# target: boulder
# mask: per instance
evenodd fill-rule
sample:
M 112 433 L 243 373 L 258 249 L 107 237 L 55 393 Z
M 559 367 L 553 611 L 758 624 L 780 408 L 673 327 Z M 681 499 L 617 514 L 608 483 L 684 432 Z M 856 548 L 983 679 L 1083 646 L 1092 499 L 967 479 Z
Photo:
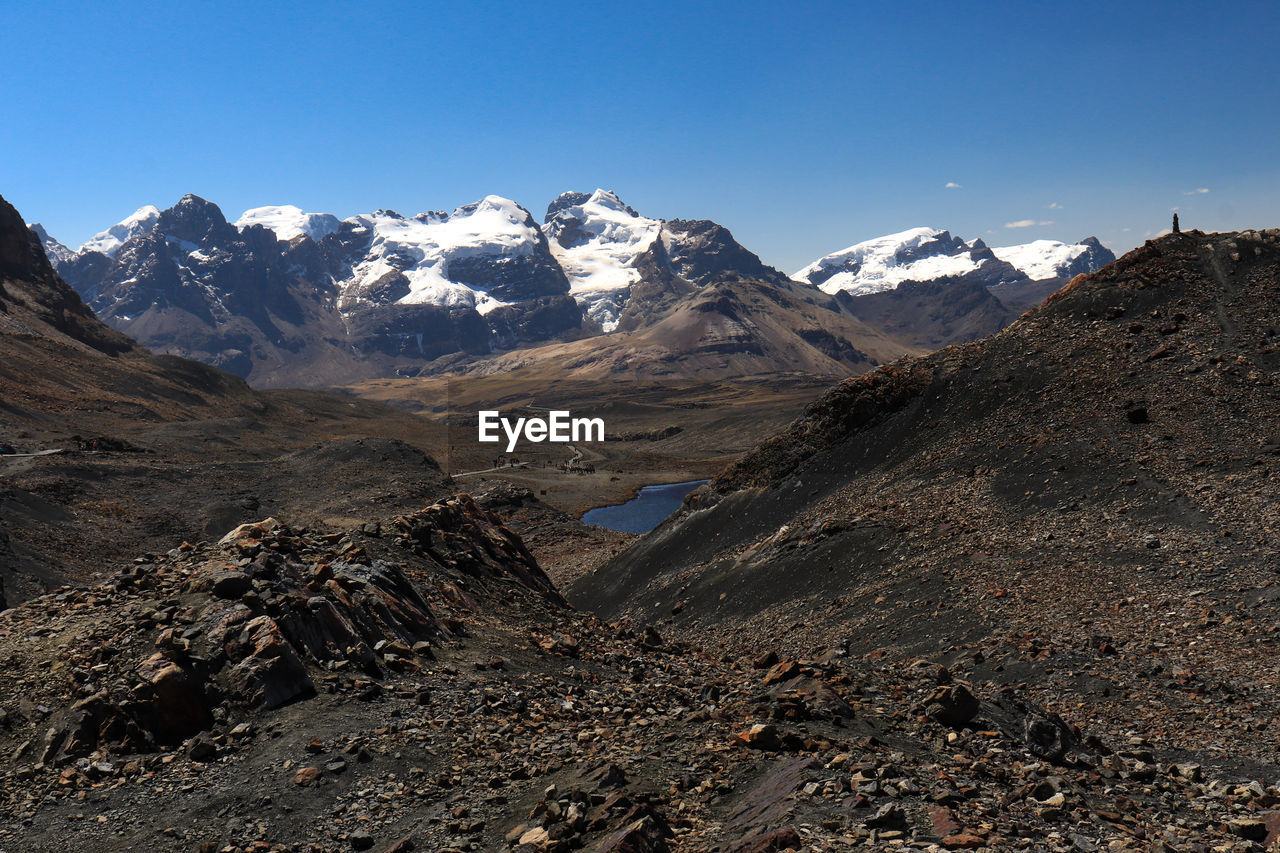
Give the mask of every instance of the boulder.
M 978 714 L 980 703 L 968 686 L 962 683 L 939 686 L 925 704 L 925 712 L 929 717 L 942 724 L 952 728 L 959 728 L 967 724 Z

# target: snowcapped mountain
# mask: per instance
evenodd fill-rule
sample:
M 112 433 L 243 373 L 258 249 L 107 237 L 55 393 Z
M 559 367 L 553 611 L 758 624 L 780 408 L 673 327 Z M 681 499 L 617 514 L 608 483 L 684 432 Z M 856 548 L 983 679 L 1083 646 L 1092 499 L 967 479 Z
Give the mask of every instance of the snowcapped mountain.
M 993 250 L 980 239 L 967 241 L 944 230 L 920 227 L 862 242 L 815 261 L 791 277 L 837 296 L 843 307 L 855 316 L 906 344 L 928 350 L 977 339 L 1000 330 L 1059 288 L 1064 280 L 1078 273 L 1091 272 L 1114 260 L 1114 256 L 1093 237 L 1072 246 L 1048 240 Z
M 993 285 L 1024 278 L 1015 268 L 1000 259 L 980 240 L 968 243 L 944 230 L 920 227 L 862 242 L 817 260 L 794 274 L 793 279 L 814 285 L 828 293 L 846 292 L 855 295 L 870 294 L 893 289 L 907 281 L 930 281 L 943 278 L 963 278 Z
M 61 273 L 105 321 L 156 350 L 189 356 L 227 369 L 260 384 L 329 384 L 420 370 L 425 362 L 454 353 L 484 354 L 496 349 L 581 333 L 583 314 L 569 294 L 569 285 L 536 221 L 523 207 L 495 195 L 448 213 L 432 212 L 408 218 L 386 210 L 342 220 L 285 206 L 252 209 L 231 225 L 215 204 L 190 194 L 155 216 L 130 216 L 129 228 L 108 229 L 121 243 L 96 242 L 112 254 L 94 250 L 56 257 L 57 247 L 46 248 Z
M 661 221 L 643 217 L 622 202 L 614 192 L 598 189 L 593 194 L 570 192 L 562 194 L 548 208 L 543 229 L 550 242 L 552 252 L 570 281 L 571 292 L 592 319 L 599 323 L 606 332 L 616 328 L 632 287 L 640 281 L 643 274 L 637 262 L 645 253 L 650 251 L 663 232 Z
M 279 240 L 288 242 L 304 234 L 314 240 L 319 240 L 340 228 L 340 220 L 335 216 L 325 213 L 306 213 L 296 206 L 290 205 L 261 207 L 248 210 L 234 223 L 237 228 L 242 230 L 251 225 L 261 225 L 273 231 Z
M 812 284 L 829 293 L 845 292 L 856 297 L 894 289 L 906 282 L 959 281 L 974 282 L 993 287 L 1069 277 L 1081 272 L 1091 272 L 1114 260 L 1114 255 L 1093 237 L 1072 245 L 1046 240 L 992 250 L 980 238 L 969 242 L 944 230 L 920 227 L 862 242 L 817 260 L 794 274 L 792 279 Z
M 528 211 L 512 201 L 492 194 L 478 202 L 460 207 L 450 214 L 440 212 L 424 213 L 409 219 L 388 210 L 350 218 L 342 223 L 337 238 L 363 254 L 351 264 L 350 274 L 337 282 L 342 295 L 338 305 L 344 312 L 362 303 L 432 304 L 452 308 L 472 308 L 482 315 L 519 301 L 569 291 L 568 282 L 552 256 L 546 239 Z
M 1041 240 L 1019 245 L 991 249 L 996 256 L 1012 265 L 1033 281 L 1073 277 L 1078 274 L 1092 272 L 1115 260 L 1115 255 L 1094 237 L 1089 237 L 1076 244 L 1065 244 L 1057 241 Z
M 97 234 L 80 246 L 78 253 L 98 252 L 113 258 L 120 246 L 136 235 L 150 232 L 158 222 L 160 210 L 150 204 L 140 208 L 124 220 Z
M 640 215 L 612 192 L 598 188 L 592 193 L 566 192 L 549 204 L 543 227 L 554 255 L 569 279 L 571 292 L 588 316 L 606 332 L 633 328 L 653 320 L 680 298 L 725 277 L 779 283 L 786 281 L 784 274 L 762 263 L 756 255 L 737 243 L 727 228 L 708 220 L 657 220 Z

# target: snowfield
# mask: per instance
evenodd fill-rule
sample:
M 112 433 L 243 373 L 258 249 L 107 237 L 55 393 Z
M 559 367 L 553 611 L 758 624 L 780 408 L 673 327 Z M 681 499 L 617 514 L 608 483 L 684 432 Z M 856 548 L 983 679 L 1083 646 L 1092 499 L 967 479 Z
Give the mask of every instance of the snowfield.
M 329 234 L 337 231 L 340 226 L 340 220 L 335 216 L 325 213 L 306 213 L 296 206 L 291 205 L 259 207 L 245 211 L 233 225 L 242 230 L 251 225 L 262 225 L 275 232 L 278 240 L 288 242 L 304 234 L 314 240 L 318 241 Z
M 901 258 L 926 244 L 948 236 L 948 232 L 926 227 L 920 227 L 862 242 L 820 259 L 792 275 L 793 280 L 810 283 L 821 273 L 834 268 L 842 270 L 816 285 L 823 291 L 832 294 L 844 290 L 856 295 L 894 289 L 904 281 L 926 281 L 948 276 L 958 276 L 977 269 L 979 265 L 966 252 L 954 255 L 938 254 L 907 260 Z
M 1088 251 L 1088 247 L 1081 244 L 1067 244 L 1050 240 L 1039 240 L 1026 244 L 1004 247 L 992 247 L 992 252 L 999 258 L 1015 267 L 1034 280 L 1040 280 L 1062 276 L 1063 271 L 1076 259 Z

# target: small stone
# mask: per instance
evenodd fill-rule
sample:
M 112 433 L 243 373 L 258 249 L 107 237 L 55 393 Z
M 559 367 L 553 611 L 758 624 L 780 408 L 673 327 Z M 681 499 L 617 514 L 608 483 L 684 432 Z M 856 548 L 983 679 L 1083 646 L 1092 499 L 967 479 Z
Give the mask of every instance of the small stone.
M 518 843 L 521 845 L 541 846 L 547 844 L 550 839 L 548 831 L 542 827 L 535 827 L 523 833 L 519 838 Z
M 295 784 L 306 787 L 313 786 L 320 782 L 323 772 L 317 767 L 309 766 L 299 769 L 296 773 L 293 780 Z
M 781 747 L 781 741 L 776 727 L 768 724 L 755 724 L 746 730 L 738 733 L 735 737 L 736 742 L 753 749 L 772 751 L 778 751 Z

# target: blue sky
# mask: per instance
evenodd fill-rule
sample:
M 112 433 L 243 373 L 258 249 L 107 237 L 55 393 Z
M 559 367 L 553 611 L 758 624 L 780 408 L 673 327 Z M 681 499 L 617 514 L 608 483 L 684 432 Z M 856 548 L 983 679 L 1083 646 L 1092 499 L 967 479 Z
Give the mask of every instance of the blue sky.
M 1280 225 L 1280 49 L 1279 4 L 1242 2 L 1225 11 L 1181 2 L 912 4 L 864 3 L 272 3 L 223 1 L 158 4 L 8 3 L 0 7 L 0 194 L 72 247 L 146 203 L 169 206 L 188 191 L 215 201 L 232 220 L 248 207 L 287 203 L 344 216 L 385 207 L 405 213 L 452 208 L 492 192 L 514 198 L 540 217 L 548 201 L 565 189 L 611 188 L 646 216 L 718 220 L 765 260 L 788 271 L 853 242 L 920 224 L 1001 245 L 1041 238 L 1074 240 L 1093 233 L 1120 251 L 1166 227 L 1172 208 L 1181 208 L 1184 226 L 1217 229 Z

